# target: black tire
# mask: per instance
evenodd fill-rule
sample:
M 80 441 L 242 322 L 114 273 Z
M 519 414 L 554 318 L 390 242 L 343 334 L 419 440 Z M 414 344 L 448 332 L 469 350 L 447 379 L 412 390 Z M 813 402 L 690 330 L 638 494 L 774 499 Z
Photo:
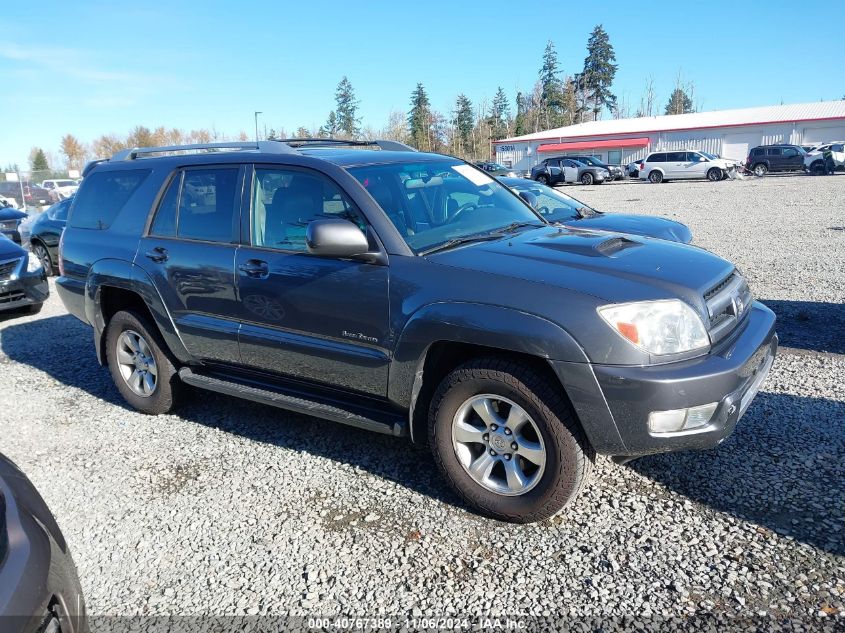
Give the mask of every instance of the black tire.
M 485 515 L 502 521 L 525 523 L 543 520 L 553 516 L 578 495 L 589 476 L 595 456 L 559 384 L 553 384 L 527 365 L 498 358 L 481 358 L 468 362 L 452 371 L 441 383 L 434 394 L 429 411 L 429 441 L 437 464 L 443 475 L 466 503 Z M 470 398 L 481 394 L 493 394 L 509 399 L 524 409 L 539 430 L 546 449 L 546 464 L 534 487 L 516 496 L 507 496 L 489 490 L 473 479 L 459 460 L 452 439 L 452 426 L 457 411 Z
M 106 356 L 110 372 L 115 384 L 126 402 L 135 409 L 143 413 L 154 415 L 166 413 L 172 410 L 177 401 L 181 385 L 178 375 L 176 365 L 166 350 L 166 346 L 156 326 L 145 316 L 134 311 L 118 311 L 108 322 L 106 332 Z M 118 339 L 125 330 L 135 332 L 143 337 L 155 360 L 157 372 L 155 389 L 149 396 L 142 396 L 135 393 L 121 374 L 117 360 L 117 351 Z
M 759 163 L 754 165 L 752 170 L 755 175 L 759 177 L 765 176 L 768 172 L 768 166 L 763 163 Z
M 663 173 L 657 170 L 652 170 L 648 176 L 648 180 L 655 184 L 660 184 L 663 180 Z
M 824 163 L 821 161 L 814 161 L 810 167 L 810 172 L 814 175 L 825 175 L 826 171 Z
M 581 176 L 580 180 L 583 185 L 592 185 L 594 181 L 594 178 L 592 174 L 588 172 L 586 172 Z
M 52 260 L 48 250 L 40 241 L 38 241 L 32 244 L 32 252 L 38 257 L 41 262 L 47 276 L 51 276 L 54 274 L 54 270 Z
M 708 180 L 712 182 L 716 182 L 723 179 L 723 171 L 717 167 L 713 167 L 708 170 L 706 175 Z
M 26 310 L 27 314 L 33 315 L 37 314 L 41 312 L 43 307 L 43 303 L 39 303 L 37 304 L 33 304 L 29 306 Z
M 541 184 L 543 185 L 547 185 L 549 184 L 549 180 L 547 176 L 543 174 L 541 174 L 536 177 L 536 181 Z

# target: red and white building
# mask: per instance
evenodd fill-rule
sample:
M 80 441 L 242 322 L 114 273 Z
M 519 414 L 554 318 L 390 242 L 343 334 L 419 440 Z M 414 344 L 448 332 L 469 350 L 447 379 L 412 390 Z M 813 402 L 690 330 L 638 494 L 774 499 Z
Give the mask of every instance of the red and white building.
M 643 158 L 651 151 L 687 149 L 703 151 L 744 161 L 750 148 L 764 144 L 787 143 L 802 145 L 845 140 L 845 100 L 839 101 L 784 105 L 662 116 L 593 121 L 496 141 L 493 145 L 496 162 L 520 171 L 526 171 L 547 157 L 583 154 L 594 155 L 606 163 L 622 165 Z

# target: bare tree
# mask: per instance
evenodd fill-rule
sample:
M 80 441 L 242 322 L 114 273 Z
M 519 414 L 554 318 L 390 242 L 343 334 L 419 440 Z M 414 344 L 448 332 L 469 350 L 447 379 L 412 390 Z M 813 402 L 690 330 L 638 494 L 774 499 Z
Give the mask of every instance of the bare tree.
M 646 79 L 643 94 L 640 101 L 640 106 L 636 113 L 636 117 L 650 117 L 655 115 L 656 103 L 656 96 L 653 76 L 649 75 Z
M 68 169 L 81 169 L 85 156 L 85 149 L 81 142 L 73 135 L 68 134 L 61 138 L 61 152 L 67 163 Z

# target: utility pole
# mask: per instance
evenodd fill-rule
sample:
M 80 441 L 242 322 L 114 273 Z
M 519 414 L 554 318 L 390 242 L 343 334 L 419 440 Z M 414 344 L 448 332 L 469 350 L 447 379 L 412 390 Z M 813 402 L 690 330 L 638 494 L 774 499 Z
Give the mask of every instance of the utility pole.
M 263 114 L 263 112 L 259 111 L 255 111 L 254 113 L 255 125 L 255 138 L 256 144 L 259 140 L 258 131 L 258 116 L 259 114 Z

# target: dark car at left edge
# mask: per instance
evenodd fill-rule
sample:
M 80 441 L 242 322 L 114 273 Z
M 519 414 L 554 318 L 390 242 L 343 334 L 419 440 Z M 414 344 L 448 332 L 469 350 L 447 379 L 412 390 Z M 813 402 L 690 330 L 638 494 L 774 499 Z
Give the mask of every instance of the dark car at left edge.
M 4 235 L 0 235 L 0 315 L 12 310 L 25 310 L 31 313 L 36 313 L 40 311 L 43 303 L 49 296 L 49 287 L 46 274 L 40 261 L 36 255 L 25 250 Z
M 27 217 L 27 213 L 10 206 L 0 206 L 0 232 L 16 243 L 21 244 L 21 236 L 19 230 L 20 223 Z

